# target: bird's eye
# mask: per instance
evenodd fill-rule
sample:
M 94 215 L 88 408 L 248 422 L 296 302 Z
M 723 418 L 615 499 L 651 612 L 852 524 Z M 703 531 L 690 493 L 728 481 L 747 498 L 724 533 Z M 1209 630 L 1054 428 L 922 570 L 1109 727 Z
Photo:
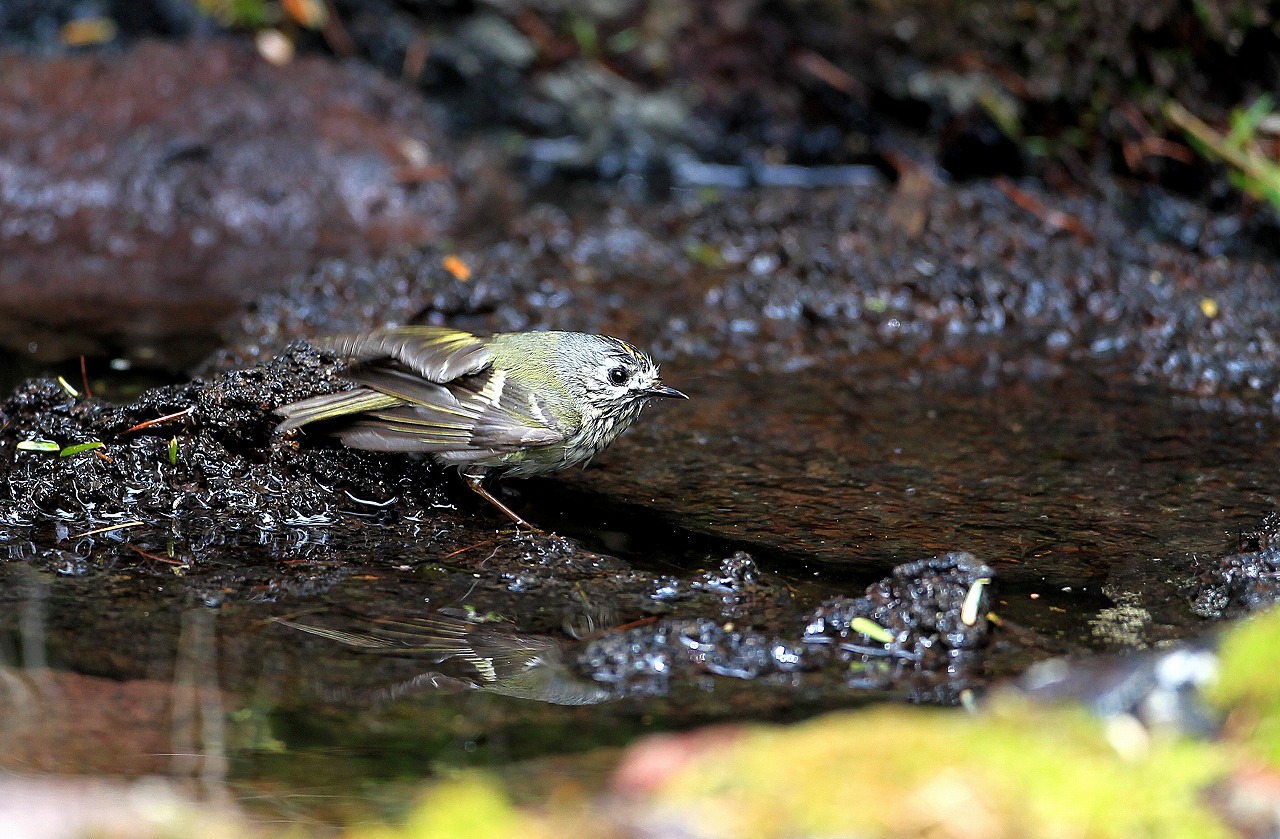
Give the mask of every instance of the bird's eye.
M 623 367 L 615 367 L 609 371 L 608 376 L 610 383 L 615 386 L 622 386 L 627 383 L 631 376 L 631 372 L 627 369 Z

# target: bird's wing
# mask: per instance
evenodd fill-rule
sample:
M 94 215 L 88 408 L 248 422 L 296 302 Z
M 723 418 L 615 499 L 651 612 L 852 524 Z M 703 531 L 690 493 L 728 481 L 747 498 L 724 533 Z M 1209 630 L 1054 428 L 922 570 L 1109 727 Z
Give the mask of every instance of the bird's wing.
M 282 433 L 315 422 L 337 419 L 370 410 L 382 409 L 401 404 L 399 399 L 368 388 L 356 388 L 329 394 L 323 394 L 279 407 L 274 411 L 285 419 L 276 426 L 276 431 Z
M 492 355 L 486 341 L 468 332 L 435 326 L 401 326 L 327 338 L 318 338 L 313 343 L 317 348 L 329 350 L 357 364 L 394 361 L 431 382 L 445 383 L 466 375 L 478 373 L 491 363 Z
M 352 369 L 348 374 L 360 386 L 398 400 L 394 405 L 377 407 L 355 417 L 351 428 L 338 432 L 349 445 L 382 450 L 437 452 L 485 451 L 495 453 L 516 451 L 531 446 L 550 445 L 566 441 L 573 430 L 569 424 L 556 419 L 545 400 L 530 389 L 511 380 L 506 372 L 491 368 L 441 384 L 425 380 L 411 371 L 375 364 Z

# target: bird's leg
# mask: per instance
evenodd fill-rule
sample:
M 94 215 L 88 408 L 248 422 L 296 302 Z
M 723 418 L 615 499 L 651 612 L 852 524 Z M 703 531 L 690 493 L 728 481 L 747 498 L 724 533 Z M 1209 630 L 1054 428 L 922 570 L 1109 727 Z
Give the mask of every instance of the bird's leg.
M 523 526 L 536 533 L 545 535 L 545 532 L 529 523 L 491 493 L 483 485 L 483 476 L 464 474 L 465 479 L 469 487 L 476 493 L 487 500 L 519 526 Z

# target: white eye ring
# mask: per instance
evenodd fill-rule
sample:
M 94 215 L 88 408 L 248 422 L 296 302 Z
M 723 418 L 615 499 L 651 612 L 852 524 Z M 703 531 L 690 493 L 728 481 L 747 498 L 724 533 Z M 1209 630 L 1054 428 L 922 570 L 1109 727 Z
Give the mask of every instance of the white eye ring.
M 621 387 L 627 384 L 631 377 L 631 372 L 620 365 L 609 370 L 608 375 L 609 382 L 614 386 Z

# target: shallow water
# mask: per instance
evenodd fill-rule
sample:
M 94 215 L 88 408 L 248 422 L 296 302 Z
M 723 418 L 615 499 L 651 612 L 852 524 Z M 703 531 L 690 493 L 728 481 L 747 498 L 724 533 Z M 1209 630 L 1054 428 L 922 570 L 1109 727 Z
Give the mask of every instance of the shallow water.
M 979 387 L 971 384 L 916 384 L 856 369 L 842 372 L 810 371 L 784 376 L 698 375 L 689 409 L 657 411 L 601 458 L 601 468 L 556 479 L 630 500 L 667 528 L 663 541 L 686 531 L 731 540 L 781 568 L 805 567 L 820 576 L 869 574 L 932 553 L 966 549 L 996 568 L 1006 584 L 1029 590 L 1097 590 L 1116 569 L 1145 561 L 1182 561 L 1193 555 L 1214 557 L 1228 553 L 1276 507 L 1269 477 L 1278 452 L 1274 420 L 1208 412 L 1166 393 L 1082 371 L 1044 380 Z M 626 555 L 661 549 L 652 533 L 637 527 L 631 537 L 614 534 L 612 544 Z M 675 453 L 669 460 L 644 455 L 656 445 Z M 682 382 L 695 376 L 676 367 L 666 378 Z
M 368 654 L 272 622 L 270 618 L 322 615 L 341 605 L 367 614 L 442 609 L 508 618 L 521 630 L 562 642 L 565 624 L 588 634 L 643 618 L 647 594 L 664 578 L 684 578 L 746 549 L 786 598 L 769 600 L 768 616 L 738 603 L 738 620 L 786 633 L 826 596 L 856 594 L 898 563 L 964 549 L 995 568 L 1000 577 L 996 612 L 1044 642 L 1006 646 L 992 672 L 1009 672 L 1049 651 L 1145 644 L 1201 631 L 1181 590 L 1194 556 L 1225 555 L 1276 506 L 1268 488 L 1278 447 L 1273 422 L 1181 408 L 1167 395 L 1077 372 L 1034 383 L 982 386 L 904 381 L 881 368 L 770 375 L 701 371 L 676 361 L 663 372 L 695 399 L 653 411 L 589 470 L 512 485 L 512 501 L 525 516 L 623 562 L 596 564 L 616 599 L 599 594 L 590 572 L 542 569 L 557 590 L 486 575 L 483 562 L 458 569 L 430 542 L 381 541 L 377 527 L 296 529 L 257 539 L 181 546 L 174 556 L 129 547 L 126 533 L 57 542 L 52 528 L 3 534 L 11 560 L 0 567 L 0 768 L 111 775 L 165 774 L 241 800 L 262 818 L 330 822 L 396 812 L 419 780 L 452 766 L 495 766 L 531 793 L 558 782 L 599 784 L 608 751 L 646 733 L 729 719 L 798 719 L 830 708 L 883 699 L 822 674 L 744 680 L 704 677 L 674 683 L 669 694 L 569 706 L 479 689 L 454 673 L 440 689 L 408 690 L 404 681 L 438 666 Z M 492 514 L 456 487 L 457 505 L 484 517 Z M 592 686 L 562 661 L 563 678 Z M 500 527 L 492 539 L 516 538 Z

